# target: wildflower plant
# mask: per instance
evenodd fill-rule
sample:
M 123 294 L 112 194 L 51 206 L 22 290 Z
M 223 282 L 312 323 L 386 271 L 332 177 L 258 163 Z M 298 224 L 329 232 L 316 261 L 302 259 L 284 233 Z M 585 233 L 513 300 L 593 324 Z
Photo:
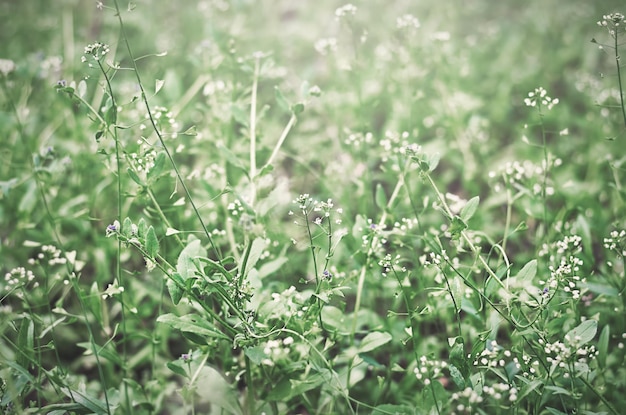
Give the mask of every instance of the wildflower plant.
M 391 5 L 296 2 L 268 7 L 252 2 L 193 1 L 183 9 L 106 1 L 93 2 L 91 10 L 43 4 L 36 14 L 25 3 L 0 29 L 0 35 L 14 40 L 0 46 L 0 257 L 0 413 L 192 414 L 511 414 L 617 413 L 624 404 L 624 290 L 623 155 L 617 141 L 595 140 L 615 128 L 615 120 L 592 108 L 596 93 L 623 106 L 619 52 L 625 20 L 619 11 L 605 15 L 599 23 L 612 41 L 602 47 L 616 57 L 618 90 L 602 91 L 592 75 L 602 63 L 579 47 L 586 31 L 585 14 L 603 15 L 599 5 L 548 5 L 532 0 L 517 20 L 500 18 L 510 11 L 481 0 L 462 10 L 433 8 L 427 4 Z M 49 15 L 63 22 L 63 31 L 49 29 Z M 571 16 L 546 25 L 536 16 Z M 27 56 L 34 43 L 43 52 Z

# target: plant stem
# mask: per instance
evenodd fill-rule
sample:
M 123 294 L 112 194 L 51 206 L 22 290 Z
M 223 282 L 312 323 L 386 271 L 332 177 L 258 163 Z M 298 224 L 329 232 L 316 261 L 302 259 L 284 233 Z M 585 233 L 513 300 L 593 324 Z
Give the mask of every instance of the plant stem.
M 256 56 L 255 63 L 251 96 L 250 121 L 250 152 L 249 156 L 250 160 L 250 170 L 249 174 L 251 190 L 250 191 L 250 198 L 249 202 L 250 206 L 254 205 L 256 197 L 256 190 L 255 177 L 257 173 L 256 158 L 256 116 L 258 80 L 260 65 L 260 57 Z

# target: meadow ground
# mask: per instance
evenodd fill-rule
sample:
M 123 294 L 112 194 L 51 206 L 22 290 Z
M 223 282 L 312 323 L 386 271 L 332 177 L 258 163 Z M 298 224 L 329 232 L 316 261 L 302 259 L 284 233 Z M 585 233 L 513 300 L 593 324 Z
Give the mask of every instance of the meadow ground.
M 620 414 L 626 404 L 625 191 L 626 106 L 624 100 L 625 4 L 621 1 L 382 1 L 193 0 L 185 1 L 0 1 L 0 412 L 4 414 L 590 414 Z

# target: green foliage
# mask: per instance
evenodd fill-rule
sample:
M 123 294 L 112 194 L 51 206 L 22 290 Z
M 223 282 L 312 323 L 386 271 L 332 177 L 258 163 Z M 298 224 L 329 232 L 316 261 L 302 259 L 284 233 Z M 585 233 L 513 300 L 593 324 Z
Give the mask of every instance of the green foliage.
M 185 5 L 111 2 L 1 3 L 1 27 L 0 62 L 0 250 L 4 278 L 0 280 L 0 413 L 99 414 L 284 414 L 512 414 L 618 413 L 625 403 L 626 234 L 624 177 L 626 114 L 622 65 L 626 22 L 619 2 L 550 4 L 537 0 L 518 6 L 487 1 L 436 3 L 368 2 L 340 5 L 331 2 L 197 1 Z

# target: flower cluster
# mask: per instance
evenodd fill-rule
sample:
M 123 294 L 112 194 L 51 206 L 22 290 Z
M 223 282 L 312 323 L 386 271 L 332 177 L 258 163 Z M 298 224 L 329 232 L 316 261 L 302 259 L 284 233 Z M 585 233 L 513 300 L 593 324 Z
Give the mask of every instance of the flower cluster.
M 15 62 L 11 60 L 5 59 L 0 59 L 0 74 L 4 76 L 6 76 L 10 73 L 14 71 L 16 68 Z
M 261 363 L 267 366 L 274 366 L 276 361 L 287 358 L 291 350 L 290 346 L 294 343 L 293 337 L 289 336 L 281 340 L 278 339 L 268 340 L 263 348 L 263 352 L 267 357 L 262 360 Z
M 483 398 L 477 391 L 472 388 L 468 386 L 462 391 L 453 393 L 451 397 L 451 401 L 453 405 L 453 410 L 456 412 L 451 412 L 452 415 L 461 414 L 469 414 L 474 413 L 472 409 L 483 402 Z
M 539 253 L 540 256 L 546 256 L 549 252 L 556 251 L 549 256 L 549 263 L 550 276 L 547 280 L 540 280 L 539 284 L 544 286 L 543 292 L 547 294 L 550 291 L 555 291 L 562 286 L 563 291 L 571 295 L 574 300 L 581 299 L 581 289 L 578 284 L 586 284 L 586 278 L 580 276 L 580 268 L 583 264 L 583 260 L 576 256 L 582 251 L 581 242 L 581 237 L 577 235 L 571 235 L 565 236 L 563 240 L 558 241 L 550 245 L 544 245 Z
M 327 55 L 336 51 L 337 49 L 337 39 L 333 37 L 328 38 L 322 38 L 316 41 L 314 45 L 315 50 L 322 55 Z
M 378 262 L 379 265 L 382 269 L 382 277 L 386 277 L 389 272 L 398 272 L 396 271 L 406 272 L 407 270 L 405 267 L 400 265 L 400 260 L 401 258 L 399 254 L 392 258 L 390 254 L 388 254 Z
M 578 372 L 586 369 L 589 361 L 596 358 L 599 352 L 594 345 L 580 345 L 580 338 L 570 338 L 567 334 L 564 342 L 558 341 L 553 343 L 545 342 L 540 339 L 539 342 L 544 348 L 544 352 L 548 355 L 546 359 L 553 367 L 552 373 L 556 367 L 564 371 L 563 376 L 567 378 L 572 375 L 571 371 Z
M 558 98 L 553 99 L 547 95 L 547 91 L 542 87 L 539 87 L 534 90 L 528 93 L 528 97 L 524 99 L 525 105 L 531 107 L 537 107 L 540 111 L 542 107 L 547 107 L 548 110 L 550 110 L 560 102 Z
M 304 316 L 304 312 L 306 311 L 306 307 L 302 307 L 302 304 L 305 300 L 301 293 L 296 290 L 295 286 L 291 286 L 280 293 L 271 293 L 272 300 L 270 304 L 271 306 L 271 311 L 268 317 L 273 318 L 288 319 L 292 317 L 296 317 L 300 318 Z
M 409 156 L 415 155 L 422 149 L 419 145 L 409 142 L 410 134 L 407 130 L 400 133 L 387 130 L 383 138 L 379 142 L 379 144 L 382 148 L 381 158 L 383 162 L 387 162 L 392 155 L 405 154 Z
M 12 290 L 19 286 L 23 286 L 35 279 L 35 275 L 31 270 L 27 270 L 23 267 L 16 267 L 6 273 L 4 279 L 7 284 L 4 289 L 8 291 Z M 35 287 L 39 284 L 35 281 Z
M 603 243 L 604 247 L 609 250 L 615 252 L 622 257 L 626 257 L 626 230 L 622 230 L 618 231 L 616 230 L 612 230 L 608 238 L 604 238 Z
M 498 171 L 489 171 L 489 177 L 493 179 L 497 177 L 501 178 L 507 188 L 513 188 L 519 191 L 525 191 L 526 188 L 534 195 L 538 195 L 542 194 L 543 184 L 542 186 L 545 168 L 545 161 L 538 165 L 528 160 L 522 162 L 516 161 L 506 163 L 498 168 Z M 553 195 L 555 191 L 554 187 L 547 185 L 545 191 L 547 196 Z M 557 158 L 553 161 L 552 166 L 557 167 L 562 164 L 562 160 Z M 497 182 L 494 186 L 494 190 L 498 192 L 502 190 L 501 183 Z
M 63 255 L 62 257 L 63 252 L 54 245 L 43 245 L 39 254 L 34 258 L 29 259 L 29 264 L 33 265 L 42 261 L 47 260 L 47 264 L 51 266 L 56 265 L 62 265 L 66 264 L 67 260 Z
M 602 20 L 598 21 L 597 24 L 598 26 L 607 28 L 607 29 L 612 37 L 615 37 L 617 31 L 621 27 L 626 27 L 626 18 L 623 13 L 616 12 L 607 15 L 603 15 Z
M 334 206 L 333 200 L 329 198 L 325 201 L 314 200 L 309 194 L 302 194 L 292 201 L 294 204 L 298 205 L 298 208 L 306 221 L 311 213 L 316 214 L 312 221 L 315 225 L 321 226 L 326 221 L 329 223 Z M 342 214 L 344 209 L 338 208 L 333 211 L 338 214 Z M 334 223 L 338 225 L 342 223 L 341 219 L 335 219 Z M 294 211 L 289 211 L 290 216 L 294 215 Z M 293 223 L 300 224 L 296 219 Z
M 418 19 L 414 16 L 410 14 L 405 14 L 397 18 L 396 23 L 396 27 L 399 29 L 413 28 L 416 29 L 420 27 L 420 23 Z
M 135 152 L 129 154 L 130 160 L 129 160 L 132 165 L 137 172 L 145 172 L 146 174 L 155 166 L 155 162 L 157 154 L 156 150 L 150 149 L 143 153 L 143 154 Z
M 156 106 L 152 112 L 152 117 L 161 131 L 162 134 L 167 135 L 172 138 L 177 138 L 180 125 L 174 116 L 173 112 L 167 108 L 162 106 Z M 143 117 L 146 123 L 142 123 L 139 127 L 142 131 L 148 128 L 150 118 L 150 114 L 145 113 Z M 180 152 L 184 148 L 178 147 L 175 152 Z M 139 144 L 141 144 L 140 140 Z
M 433 379 L 438 379 L 444 376 L 443 370 L 447 368 L 447 362 L 443 361 L 430 359 L 425 356 L 421 356 L 418 362 L 417 366 L 413 371 L 417 379 L 421 381 L 426 385 L 429 385 Z
M 337 20 L 338 20 L 347 16 L 353 16 L 355 15 L 357 11 L 357 7 L 350 3 L 340 7 L 335 10 L 335 16 Z
M 97 62 L 107 54 L 111 51 L 109 45 L 100 42 L 96 42 L 88 45 L 84 49 L 84 54 L 81 58 L 81 62 L 85 63 L 88 62 L 87 56 L 90 56 L 93 60 Z M 89 67 L 93 67 L 92 63 L 88 63 Z
M 363 145 L 372 143 L 373 135 L 371 132 L 362 133 L 364 132 L 348 132 L 347 138 L 344 141 L 346 145 L 355 147 L 357 148 Z

